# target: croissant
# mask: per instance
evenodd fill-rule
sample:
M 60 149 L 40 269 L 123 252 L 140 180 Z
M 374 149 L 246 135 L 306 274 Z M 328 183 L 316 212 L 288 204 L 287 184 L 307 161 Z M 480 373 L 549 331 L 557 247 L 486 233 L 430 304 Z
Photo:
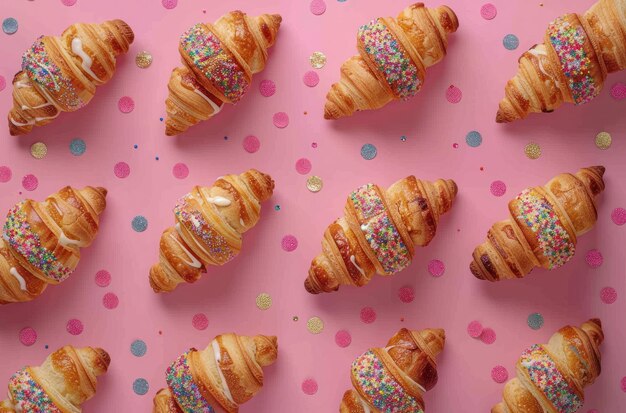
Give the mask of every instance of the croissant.
M 268 57 L 268 49 L 274 44 L 282 19 L 278 14 L 251 17 L 238 10 L 223 15 L 215 24 L 201 23 L 194 25 L 181 36 L 179 50 L 184 66 L 173 69 L 168 86 L 169 95 L 166 101 L 166 134 L 170 136 L 182 133 L 190 127 L 219 113 L 225 103 L 236 104 L 249 89 L 252 75 L 263 70 Z
M 26 367 L 15 373 L 9 380 L 9 386 L 8 399 L 0 402 L 0 413 L 48 413 L 81 412 L 81 405 L 96 394 L 96 383 L 97 377 L 107 372 L 111 360 L 109 354 L 100 348 L 87 347 L 78 349 L 71 346 L 65 346 L 48 356 L 42 365 L 33 367 Z
M 96 91 L 96 87 L 109 81 L 115 70 L 117 56 L 127 52 L 134 39 L 134 35 L 130 27 L 121 20 L 113 20 L 98 24 L 77 23 L 69 27 L 59 37 L 45 36 L 39 37 L 24 54 L 22 60 L 22 70 L 16 74 L 13 80 L 13 107 L 8 116 L 10 135 L 20 135 L 28 133 L 36 126 L 41 126 L 51 122 L 62 112 L 76 111 L 86 105 L 93 97 Z
M 351 372 L 351 381 L 354 388 L 345 392 L 340 407 L 340 413 L 412 413 L 424 411 L 424 401 L 422 395 L 436 385 L 438 379 L 436 358 L 443 349 L 445 341 L 445 332 L 441 329 L 427 329 L 419 331 L 410 331 L 403 327 L 390 339 L 385 348 L 372 348 L 360 356 L 353 362 Z
M 551 270 L 560 267 L 573 257 L 578 236 L 582 235 L 591 229 L 597 220 L 595 197 L 604 190 L 603 175 L 605 171 L 603 165 L 580 169 L 576 174 L 559 174 L 544 186 L 525 189 L 516 198 L 509 202 L 510 218 L 494 224 L 488 233 L 486 242 L 476 248 L 473 253 L 473 261 L 469 266 L 473 275 L 482 280 L 497 281 L 504 279 L 522 278 L 531 272 L 534 267 L 540 267 Z
M 531 112 L 552 112 L 564 102 L 573 103 L 577 105 L 589 102 L 600 93 L 608 73 L 617 72 L 626 68 L 626 0 L 601 0 L 596 3 L 583 15 L 569 14 L 559 17 L 549 24 L 542 44 L 536 45 L 522 55 L 519 61 L 518 75 L 507 82 L 504 99 L 500 103 L 496 119 L 498 123 L 509 122 L 524 118 Z
M 224 265 L 240 253 L 242 242 L 242 234 L 257 224 L 260 216 L 261 203 L 271 197 L 274 187 L 274 182 L 270 176 L 253 169 L 239 175 L 228 175 L 220 178 L 210 187 L 195 186 L 192 191 L 180 199 L 174 209 L 176 224 L 163 232 L 160 242 L 159 262 L 150 269 L 150 284 L 155 292 L 168 292 L 174 290 L 178 284 L 185 282 L 192 283 L 198 280 L 208 265 Z
M 68 186 L 51 195 L 43 202 L 37 202 L 29 199 L 18 203 L 8 213 L 2 232 L 0 243 L 0 304 L 29 301 L 39 296 L 49 284 L 58 284 L 65 280 L 75 269 L 80 259 L 80 248 L 89 246 L 97 234 L 99 226 L 99 216 L 106 207 L 106 189 L 90 187 L 78 190 Z
M 415 3 L 402 11 L 397 18 L 377 18 L 359 28 L 357 39 L 358 56 L 353 56 L 342 64 L 340 82 L 333 84 L 326 98 L 324 113 L 325 119 L 335 119 L 352 115 L 355 111 L 377 109 L 396 99 L 406 100 L 414 96 L 420 89 L 424 81 L 426 69 L 442 60 L 446 53 L 448 34 L 455 32 L 458 27 L 458 18 L 448 6 L 441 6 L 435 9 L 426 8 L 423 3 Z
M 263 385 L 263 368 L 274 363 L 278 355 L 277 337 L 260 335 L 249 337 L 230 333 L 215 337 L 205 349 L 200 351 L 193 348 L 180 356 L 170 365 L 166 372 L 167 388 L 159 390 L 154 399 L 153 413 L 215 412 L 237 413 L 240 405 L 248 401 L 258 393 Z
M 601 356 L 599 348 L 604 339 L 600 319 L 592 319 L 582 324 L 581 328 L 570 326 L 564 327 L 552 336 L 546 345 L 534 345 L 525 350 L 516 364 L 517 377 L 507 382 L 503 391 L 503 401 L 492 408 L 491 413 L 532 413 L 555 412 L 574 413 L 582 407 L 584 402 L 584 388 L 592 384 L 601 373 Z
M 377 185 L 367 184 L 353 191 L 348 198 L 344 210 L 344 217 L 338 219 L 326 229 L 322 243 L 322 253 L 313 259 L 305 285 L 306 290 L 313 294 L 336 291 L 342 285 L 362 286 L 368 283 L 375 273 L 386 276 L 399 272 L 410 264 L 414 253 L 415 246 L 426 246 L 435 235 L 440 216 L 450 210 L 457 191 L 456 183 L 451 180 L 438 180 L 433 183 L 416 179 L 413 175 L 396 182 L 385 191 Z

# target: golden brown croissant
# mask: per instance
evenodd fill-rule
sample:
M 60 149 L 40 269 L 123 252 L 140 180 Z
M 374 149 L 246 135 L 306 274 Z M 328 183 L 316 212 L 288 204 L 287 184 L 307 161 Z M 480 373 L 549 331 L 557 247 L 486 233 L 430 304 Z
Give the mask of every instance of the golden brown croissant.
M 258 223 L 260 215 L 261 203 L 271 197 L 274 187 L 274 182 L 270 176 L 253 169 L 239 175 L 228 175 L 220 178 L 210 187 L 195 186 L 192 191 L 180 199 L 174 209 L 176 224 L 163 232 L 160 243 L 159 262 L 150 269 L 150 284 L 155 292 L 173 291 L 179 283 L 192 283 L 198 280 L 208 265 L 224 265 L 240 253 L 242 242 L 242 234 Z
M 260 390 L 263 385 L 263 368 L 274 363 L 278 355 L 277 337 L 259 335 L 251 337 L 230 333 L 217 336 L 204 350 L 200 351 L 192 348 L 174 361 L 166 371 L 166 379 L 168 388 L 159 390 L 154 399 L 153 413 L 215 412 L 235 413 L 239 411 L 239 406 L 254 397 Z
M 220 111 L 225 103 L 236 104 L 248 90 L 252 75 L 263 70 L 268 57 L 268 49 L 274 44 L 282 19 L 280 15 L 264 14 L 255 18 L 237 10 L 224 15 L 215 24 L 201 23 L 194 25 L 181 36 L 179 50 L 184 65 L 173 70 L 168 86 L 169 95 L 166 101 L 166 134 L 170 136 L 179 134 L 201 121 L 209 119 Z
M 566 14 L 551 22 L 546 32 L 543 43 L 535 46 L 521 56 L 517 75 L 506 84 L 505 97 L 500 103 L 496 121 L 502 123 L 524 118 L 531 112 L 552 112 L 564 102 L 579 104 L 588 103 L 600 93 L 608 73 L 626 69 L 626 0 L 599 0 L 584 15 Z
M 55 285 L 65 280 L 75 270 L 80 258 L 80 248 L 89 246 L 97 234 L 99 226 L 99 216 L 106 207 L 106 189 L 90 187 L 78 190 L 68 186 L 51 195 L 43 202 L 38 202 L 28 199 L 17 204 L 9 211 L 4 225 L 0 242 L 0 304 L 29 301 L 40 295 L 49 283 Z
M 559 174 L 544 186 L 525 189 L 516 198 L 509 202 L 510 219 L 494 224 L 488 233 L 486 242 L 476 248 L 473 254 L 473 261 L 470 265 L 470 270 L 477 278 L 492 281 L 521 278 L 530 273 L 534 267 L 553 269 L 562 266 L 574 255 L 577 237 L 589 231 L 596 222 L 597 216 L 595 197 L 604 190 L 603 176 L 605 169 L 602 165 L 581 169 L 575 174 Z
M 407 99 L 414 96 L 420 89 L 424 81 L 426 69 L 442 60 L 446 53 L 448 34 L 455 32 L 458 27 L 458 21 L 454 12 L 448 6 L 441 6 L 435 9 L 426 8 L 423 3 L 415 3 L 402 11 L 397 18 L 378 18 L 360 27 L 357 36 L 358 56 L 353 56 L 341 65 L 341 82 L 333 84 L 326 98 L 324 113 L 325 119 L 334 119 L 352 115 L 355 111 L 377 109 L 396 99 Z
M 0 403 L 0 413 L 48 413 L 81 412 L 81 404 L 95 396 L 97 377 L 107 372 L 111 360 L 107 352 L 99 348 L 86 347 L 77 349 L 71 346 L 66 346 L 49 355 L 42 365 L 34 367 L 26 367 L 16 373 L 10 378 L 8 398 Z
M 453 180 L 438 180 L 433 183 L 416 179 L 413 175 L 392 184 L 386 191 L 374 184 L 366 184 L 351 193 L 346 203 L 343 217 L 338 219 L 326 229 L 322 243 L 322 253 L 313 260 L 305 284 L 306 291 L 313 294 L 336 291 L 342 285 L 362 286 L 368 283 L 375 273 L 385 276 L 391 275 L 403 269 L 409 265 L 413 257 L 415 246 L 426 246 L 435 235 L 440 216 L 450 210 L 457 192 L 457 186 Z
M 503 401 L 492 408 L 491 413 L 534 413 L 553 412 L 574 413 L 582 407 L 584 402 L 584 388 L 592 384 L 601 372 L 601 354 L 599 348 L 604 339 L 600 319 L 590 319 L 580 327 L 566 326 L 553 335 L 547 345 L 534 345 L 525 350 L 516 364 L 517 377 L 506 383 L 503 393 Z
M 340 408 L 340 413 L 381 413 L 385 412 L 406 413 L 424 412 L 424 401 L 422 395 L 436 385 L 438 379 L 436 358 L 444 348 L 445 332 L 441 329 L 427 329 L 419 331 L 412 331 L 402 328 L 390 339 L 385 348 L 372 348 L 357 358 L 352 364 L 351 379 L 354 389 L 349 390 L 344 394 Z
M 8 116 L 10 135 L 19 135 L 29 133 L 34 126 L 41 126 L 51 122 L 62 112 L 72 112 L 84 107 L 93 97 L 96 91 L 96 87 L 109 81 L 115 70 L 117 56 L 127 52 L 134 39 L 134 35 L 130 27 L 120 19 L 97 24 L 75 24 L 66 29 L 61 36 L 43 36 L 37 39 L 28 51 L 24 53 L 22 61 L 22 70 L 16 74 L 13 80 L 13 107 Z

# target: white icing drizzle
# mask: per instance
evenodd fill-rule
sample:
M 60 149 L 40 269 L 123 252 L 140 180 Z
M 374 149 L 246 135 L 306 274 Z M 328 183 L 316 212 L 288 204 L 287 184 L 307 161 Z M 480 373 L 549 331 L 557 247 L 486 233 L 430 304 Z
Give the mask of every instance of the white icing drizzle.
M 363 269 L 357 265 L 355 256 L 353 255 L 351 255 L 350 258 L 351 263 L 354 265 L 361 274 L 361 275 L 365 275 L 365 273 Z
M 26 283 L 24 279 L 19 273 L 15 267 L 11 267 L 10 270 L 10 274 L 14 277 L 15 277 L 19 284 L 22 291 L 27 291 Z
M 425 389 L 418 383 L 412 380 L 410 380 L 414 382 L 421 391 L 422 395 L 424 393 L 426 393 L 426 389 Z M 393 345 L 391 346 L 385 347 L 383 350 L 388 353 L 388 352 L 393 348 L 398 346 Z
M 207 200 L 210 203 L 214 204 L 218 206 L 228 206 L 232 203 L 229 199 L 219 196 L 215 196 L 217 197 L 208 197 Z
M 366 231 L 368 229 L 368 225 L 366 224 L 362 224 L 360 227 L 362 231 Z
M 82 65 L 83 70 L 89 74 L 93 79 L 100 81 L 100 80 L 91 69 L 92 61 L 91 57 L 84 51 L 82 45 L 82 41 L 79 37 L 75 37 L 72 41 L 71 45 L 72 49 L 72 52 L 78 56 L 82 59 Z
M 180 248 L 184 251 L 191 261 L 184 260 L 184 262 L 191 266 L 195 268 L 201 268 L 201 264 L 199 260 L 197 260 L 195 256 L 193 256 L 189 250 L 171 234 L 170 233 L 170 237 L 178 244 Z
M 191 238 L 196 246 L 205 254 L 207 255 L 205 256 L 211 257 L 211 255 L 196 239 L 192 236 Z M 182 231 L 181 233 L 180 223 L 177 223 L 175 227 L 176 230 L 182 238 Z
M 560 88 L 560 85 L 558 79 L 556 79 L 547 72 L 544 67 L 543 64 L 541 56 L 547 56 L 547 54 L 545 50 L 540 50 L 535 47 L 529 50 L 527 52 L 536 57 L 539 67 L 540 71 L 549 78 L 553 80 L 555 82 L 556 86 Z
M 245 227 L 245 223 L 241 217 L 240 219 L 240 225 L 243 227 Z
M 57 112 L 54 116 L 46 117 L 36 117 L 32 120 L 31 120 L 26 123 L 21 123 L 16 121 L 10 116 L 9 118 L 12 124 L 16 126 L 24 126 L 33 125 L 37 122 L 43 121 L 44 120 L 53 119 L 59 116 L 60 112 L 61 111 L 57 111 Z
M 371 413 L 371 410 L 369 406 L 366 401 L 362 398 L 362 396 L 357 393 L 358 397 L 362 407 L 363 407 L 364 413 Z
M 82 245 L 80 240 L 75 240 L 68 238 L 62 230 L 59 236 L 59 244 L 63 246 L 68 247 L 74 245 L 78 246 Z
M 200 90 L 194 88 L 194 92 L 201 96 L 204 99 L 208 102 L 213 109 L 212 117 L 221 111 L 224 105 L 224 102 L 223 104 L 219 106 L 214 103 L 210 98 L 203 94 Z
M 28 82 L 20 80 L 14 84 L 15 87 L 19 89 L 22 88 L 27 88 L 31 86 L 30 82 Z
M 31 107 L 26 105 L 22 105 L 21 108 L 23 110 L 32 110 L 41 108 L 49 106 L 52 106 L 52 104 L 48 102 L 45 103 L 40 105 L 39 105 Z
M 222 389 L 227 398 L 233 403 L 235 403 L 233 398 L 220 366 L 221 355 L 221 351 L 218 342 L 214 339 L 211 343 L 214 353 L 217 365 L 217 369 L 220 379 L 221 379 Z

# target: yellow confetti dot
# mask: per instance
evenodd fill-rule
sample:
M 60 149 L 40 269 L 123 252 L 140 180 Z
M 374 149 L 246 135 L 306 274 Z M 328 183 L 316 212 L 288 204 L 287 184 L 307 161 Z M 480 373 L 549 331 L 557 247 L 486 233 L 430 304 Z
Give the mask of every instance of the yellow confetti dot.
M 538 159 L 541 155 L 541 147 L 537 144 L 532 142 L 528 144 L 527 144 L 525 148 L 525 153 L 528 158 L 533 159 Z
M 314 68 L 319 69 L 324 67 L 327 61 L 327 59 L 323 52 L 314 52 L 309 58 L 311 66 Z
M 317 316 L 310 318 L 307 322 L 307 329 L 313 334 L 318 334 L 322 332 L 324 328 L 324 324 L 322 320 L 318 317 Z
M 307 179 L 307 186 L 308 190 L 315 193 L 320 191 L 323 187 L 323 183 L 322 179 L 318 176 L 312 176 Z
M 595 143 L 596 145 L 599 149 L 604 150 L 608 149 L 611 145 L 612 141 L 612 139 L 611 135 L 607 132 L 601 132 L 599 133 L 598 133 L 595 139 Z
M 266 310 L 270 308 L 272 304 L 272 299 L 270 295 L 266 293 L 260 293 L 256 298 L 256 303 L 257 307 L 261 310 Z
M 146 51 L 142 51 L 137 54 L 135 59 L 136 65 L 140 68 L 144 69 L 149 67 L 152 63 L 153 59 L 152 55 L 148 52 Z
M 41 142 L 36 142 L 38 143 L 34 143 L 31 147 L 31 154 L 34 158 L 39 159 L 40 159 L 44 158 L 47 154 L 47 147 L 45 143 Z

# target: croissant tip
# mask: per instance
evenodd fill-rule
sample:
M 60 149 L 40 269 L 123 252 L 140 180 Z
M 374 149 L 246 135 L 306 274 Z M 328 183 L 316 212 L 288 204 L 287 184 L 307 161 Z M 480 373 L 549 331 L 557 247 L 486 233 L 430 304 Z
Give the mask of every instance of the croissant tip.
M 96 187 L 96 190 L 104 197 L 106 197 L 108 193 L 108 190 L 106 188 L 102 187 Z
M 471 262 L 470 265 L 470 270 L 473 275 L 478 279 L 481 280 L 485 280 L 485 278 L 482 272 L 479 268 L 475 262 Z
M 598 166 L 594 166 L 587 168 L 593 170 L 601 177 L 603 177 L 606 170 L 606 168 L 605 167 L 601 165 L 596 165 Z
M 95 348 L 96 353 L 100 356 L 105 365 L 105 369 L 109 369 L 107 368 L 109 367 L 111 362 L 111 358 L 108 352 L 101 348 Z
M 501 110 L 498 110 L 497 114 L 496 115 L 495 121 L 498 123 L 506 123 L 508 122 L 505 117 Z
M 304 283 L 304 286 L 307 292 L 311 294 L 319 294 L 320 292 L 320 291 L 316 289 L 310 279 L 311 278 L 307 278 Z

